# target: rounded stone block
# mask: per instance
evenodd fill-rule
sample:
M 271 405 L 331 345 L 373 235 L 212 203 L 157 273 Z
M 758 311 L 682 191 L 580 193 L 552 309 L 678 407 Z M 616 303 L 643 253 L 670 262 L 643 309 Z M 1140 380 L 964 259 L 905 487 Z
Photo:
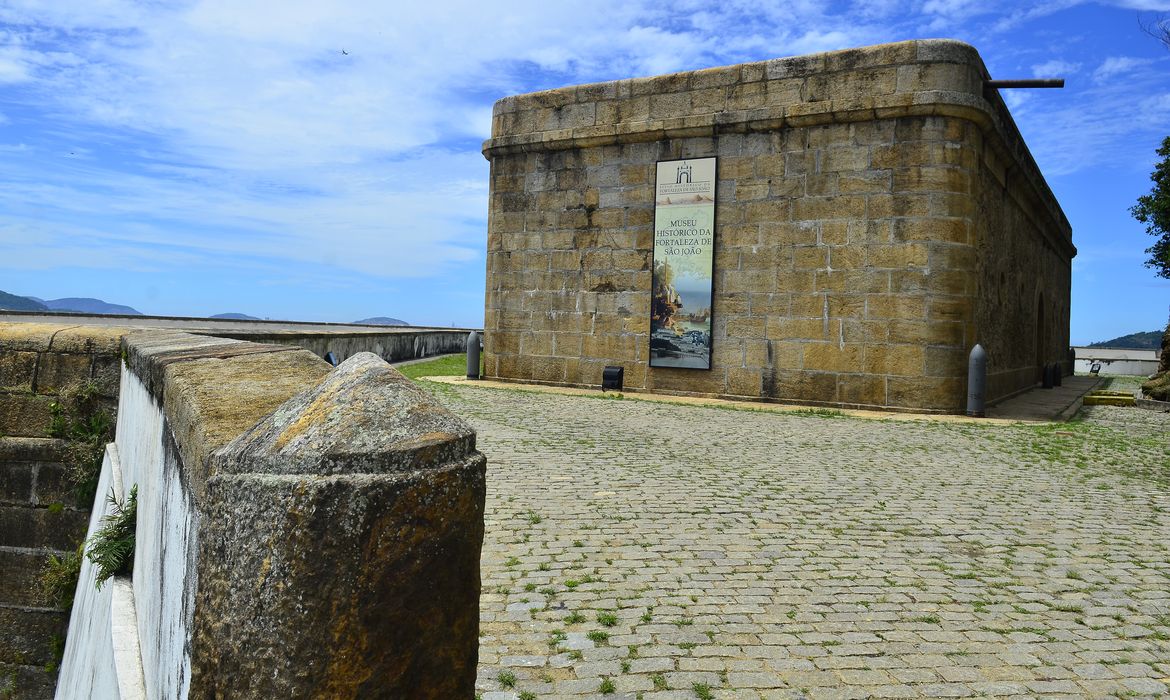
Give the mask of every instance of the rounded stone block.
M 486 460 L 479 454 L 437 470 L 382 474 L 353 474 L 329 476 L 249 474 L 217 476 L 209 484 L 210 509 L 203 541 L 193 650 L 191 698 L 269 698 L 278 697 L 361 698 L 452 698 L 473 696 L 478 647 L 479 556 L 482 543 Z

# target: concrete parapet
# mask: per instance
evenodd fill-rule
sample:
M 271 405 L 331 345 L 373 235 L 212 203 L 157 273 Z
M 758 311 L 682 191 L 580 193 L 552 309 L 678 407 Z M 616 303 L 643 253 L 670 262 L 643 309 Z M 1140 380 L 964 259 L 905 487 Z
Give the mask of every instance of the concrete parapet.
M 361 352 L 373 353 L 388 362 L 395 362 L 464 352 L 467 330 L 410 328 L 403 328 L 392 331 L 355 330 L 351 331 L 310 332 L 294 330 L 273 331 L 249 330 L 212 331 L 218 336 L 263 343 L 301 347 L 322 358 L 330 351 L 339 362 Z
M 119 338 L 131 330 L 166 329 L 217 337 L 304 348 L 323 358 L 329 351 L 340 361 L 360 352 L 372 352 L 388 362 L 396 362 L 464 351 L 464 342 L 470 329 L 410 326 L 378 326 L 355 324 L 254 320 L 235 320 L 157 316 L 29 312 L 0 310 L 0 341 L 4 336 L 4 328 L 14 322 L 24 329 L 38 326 L 47 330 L 45 340 L 58 329 L 69 328 L 75 337 L 101 339 L 116 350 Z M 0 357 L 0 390 L 5 389 L 10 360 Z M 116 382 L 117 367 L 109 378 Z M 28 338 L 28 330 L 21 330 L 19 335 Z
M 372 354 L 358 354 L 334 370 L 307 350 L 165 331 L 142 331 L 126 335 L 117 439 L 123 494 L 138 484 L 138 532 L 133 579 L 133 600 L 146 696 L 163 698 L 268 697 L 471 697 L 478 650 L 479 555 L 483 533 L 485 459 L 475 449 L 474 432 Z M 61 687 L 58 698 L 78 697 L 83 689 Z
M 193 697 L 469 697 L 473 692 L 478 640 L 479 551 L 483 536 L 484 458 L 474 450 L 474 431 L 428 399 L 406 379 L 371 354 L 360 354 L 343 363 L 317 387 L 294 398 L 214 455 L 202 547 L 193 668 Z

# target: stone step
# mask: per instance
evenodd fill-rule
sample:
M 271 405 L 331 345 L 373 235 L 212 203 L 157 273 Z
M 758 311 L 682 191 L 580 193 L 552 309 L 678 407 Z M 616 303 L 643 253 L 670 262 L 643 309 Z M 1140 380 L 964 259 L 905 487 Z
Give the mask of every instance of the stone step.
M 88 526 L 89 512 L 66 507 L 33 507 L 0 505 L 0 547 L 63 550 L 72 550 L 84 539 Z
M 68 443 L 64 440 L 42 437 L 6 437 L 0 436 L 0 462 L 12 461 L 29 462 L 37 461 L 48 462 L 60 462 L 64 460 Z
M 0 505 L 46 506 L 57 504 L 66 506 L 88 508 L 91 503 L 77 503 L 75 487 L 68 478 L 67 469 L 64 463 L 66 442 L 59 440 L 44 438 L 0 438 Z
M 0 549 L 0 570 L 4 574 L 0 578 L 0 605 L 39 608 L 57 608 L 56 604 L 46 599 L 42 591 L 41 579 L 51 556 L 66 556 L 66 552 L 52 552 L 44 550 L 12 549 Z
M 17 698 L 23 700 L 50 700 L 54 698 L 57 674 L 57 666 L 38 666 L 22 665 L 0 662 L 0 698 Z
M 0 628 L 5 632 L 0 637 L 0 662 L 18 665 L 42 666 L 59 664 L 68 625 L 68 614 L 61 611 L 4 606 L 0 605 Z
M 0 436 L 8 436 L 49 438 L 49 429 L 52 418 L 50 407 L 57 398 L 53 396 L 34 394 L 27 392 L 10 392 L 0 391 Z

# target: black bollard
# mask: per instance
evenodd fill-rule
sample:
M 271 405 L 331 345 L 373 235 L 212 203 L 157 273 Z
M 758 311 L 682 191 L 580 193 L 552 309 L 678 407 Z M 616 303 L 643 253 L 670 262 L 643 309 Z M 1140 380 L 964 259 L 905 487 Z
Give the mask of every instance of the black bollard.
M 969 354 L 968 390 L 966 412 L 968 416 L 981 417 L 985 416 L 985 404 L 987 357 L 986 351 L 977 343 Z
M 478 332 L 473 330 L 469 334 L 466 345 L 467 367 L 467 378 L 472 379 L 478 379 L 480 375 L 480 341 Z

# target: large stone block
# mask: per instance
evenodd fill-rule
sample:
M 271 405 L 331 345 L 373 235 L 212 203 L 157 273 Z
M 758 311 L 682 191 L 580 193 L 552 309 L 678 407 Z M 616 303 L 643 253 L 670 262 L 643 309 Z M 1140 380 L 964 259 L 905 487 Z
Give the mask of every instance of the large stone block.
M 765 388 L 770 397 L 824 404 L 837 402 L 837 374 L 830 373 L 783 369 L 779 369 L 773 374 L 771 386 Z
M 0 577 L 0 602 L 6 606 L 14 606 L 36 608 L 52 607 L 56 605 L 46 599 L 41 589 L 41 576 L 46 567 L 50 555 L 41 551 L 34 550 L 0 549 L 0 571 L 4 571 L 4 576 Z
M 90 382 L 93 357 L 89 354 L 70 354 L 55 352 L 40 353 L 36 382 L 36 392 L 43 394 L 59 394 L 68 388 L 81 386 Z
M 886 406 L 885 377 L 856 374 L 842 374 L 837 376 L 837 400 L 844 404 L 849 404 L 867 406 Z
M 61 330 L 60 326 L 56 325 L 33 323 L 0 323 L 0 347 L 7 351 L 39 352 L 48 350 L 53 335 Z
M 55 402 L 55 397 L 29 394 L 4 392 L 0 391 L 0 436 L 23 437 L 47 437 L 52 417 L 50 406 Z
M 726 393 L 736 396 L 747 397 L 760 397 L 762 390 L 762 374 L 760 370 L 755 368 L 733 368 L 728 369 Z
M 0 635 L 0 663 L 37 665 L 42 666 L 58 662 L 57 647 L 64 638 L 68 621 L 65 613 L 54 611 L 13 607 L 0 607 L 0 629 L 4 629 L 4 634 Z
M 803 370 L 842 372 L 861 372 L 863 367 L 863 347 L 856 345 L 847 345 L 843 347 L 836 343 L 805 343 L 803 351 Z
M 35 491 L 34 486 L 37 467 L 36 463 L 2 461 L 0 465 L 0 504 L 11 505 L 29 505 L 35 502 L 34 495 Z
M 879 375 L 922 376 L 924 369 L 925 349 L 918 345 L 869 345 L 864 348 L 864 372 Z
M 650 367 L 647 373 L 646 388 L 673 391 L 679 391 L 712 395 L 726 393 L 725 375 L 723 371 L 700 371 Z
M 47 671 L 46 667 L 0 662 L 0 695 L 7 693 L 9 697 L 25 700 L 52 700 L 54 696 L 56 676 L 56 671 Z
M 566 359 L 558 357 L 534 357 L 532 361 L 532 379 L 536 381 L 547 382 L 560 383 L 565 381 L 566 365 Z
M 475 432 L 375 356 L 364 352 L 347 360 L 317 386 L 292 398 L 214 455 L 215 475 L 209 480 L 192 651 L 191 698 L 352 697 L 470 697 L 474 691 L 478 646 L 479 565 L 485 492 L 485 459 L 475 449 Z
M 939 412 L 957 412 L 965 408 L 966 397 L 965 390 L 965 378 L 919 377 L 889 377 L 887 381 L 887 400 L 891 407 L 909 408 Z
M 84 539 L 88 523 L 89 512 L 66 508 L 62 510 L 40 507 L 0 506 L 0 547 L 33 548 L 43 548 L 66 551 L 71 551 Z
M 0 352 L 0 389 L 21 392 L 31 391 L 35 374 L 37 352 L 6 350 Z

